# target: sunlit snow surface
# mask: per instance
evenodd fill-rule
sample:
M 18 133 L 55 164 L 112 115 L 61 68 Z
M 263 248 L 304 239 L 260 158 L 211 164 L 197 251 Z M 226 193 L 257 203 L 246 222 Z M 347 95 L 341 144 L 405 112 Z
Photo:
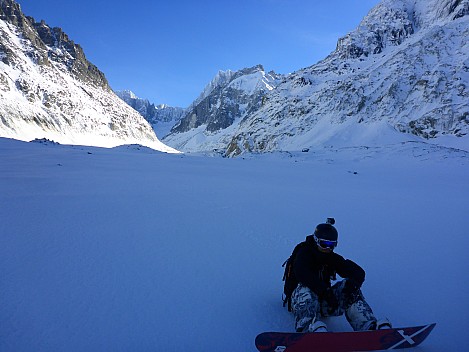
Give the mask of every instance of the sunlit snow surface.
M 437 322 L 437 328 L 417 351 L 462 351 L 467 345 L 469 283 L 468 279 L 469 217 L 468 153 L 415 142 L 399 143 L 377 148 L 325 148 L 302 153 L 282 153 L 233 159 L 160 153 L 137 145 L 109 149 L 59 145 L 46 142 L 27 143 L 0 138 L 0 348 L 2 352 L 25 351 L 255 351 L 254 338 L 260 332 L 268 330 L 289 331 L 293 330 L 293 318 L 281 304 L 282 282 L 282 264 L 294 246 L 328 216 L 336 217 L 339 234 L 338 253 L 357 262 L 366 269 L 367 275 L 363 290 L 378 317 L 388 317 L 397 327 Z M 344 317 L 327 320 L 330 330 L 349 330 Z

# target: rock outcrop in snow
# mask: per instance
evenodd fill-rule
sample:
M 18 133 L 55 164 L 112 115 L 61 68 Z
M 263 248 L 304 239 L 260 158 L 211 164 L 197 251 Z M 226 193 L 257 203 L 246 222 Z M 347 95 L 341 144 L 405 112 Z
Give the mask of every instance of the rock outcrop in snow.
M 73 42 L 60 28 L 51 28 L 44 21 L 38 22 L 22 13 L 20 6 L 14 0 L 0 0 L 0 136 L 25 140 L 31 140 L 37 138 L 47 138 L 62 143 L 95 145 L 108 147 L 124 144 L 141 144 L 162 151 L 175 151 L 159 141 L 151 127 L 143 118 L 115 95 L 110 88 L 104 74 L 94 65 L 87 60 L 81 47 Z

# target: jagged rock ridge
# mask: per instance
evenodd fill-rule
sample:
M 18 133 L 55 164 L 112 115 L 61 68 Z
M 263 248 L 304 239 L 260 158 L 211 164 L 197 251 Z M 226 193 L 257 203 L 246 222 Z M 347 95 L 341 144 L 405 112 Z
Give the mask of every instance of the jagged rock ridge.
M 224 142 L 223 137 L 226 131 L 234 127 L 246 116 L 257 110 L 265 103 L 266 95 L 279 83 L 281 76 L 272 72 L 266 73 L 262 65 L 235 71 L 220 71 L 206 87 L 199 97 L 187 108 L 183 117 L 172 129 L 170 134 L 164 138 L 165 143 L 180 148 L 186 148 L 185 151 L 198 150 L 224 148 Z
M 87 60 L 83 51 L 80 45 L 76 44 L 58 27 L 51 28 L 43 20 L 36 22 L 33 17 L 25 16 L 22 12 L 19 4 L 10 0 L 1 0 L 0 13 L 0 18 L 18 29 L 23 38 L 29 40 L 32 49 L 26 53 L 36 64 L 50 66 L 52 61 L 64 63 L 71 73 L 75 75 L 78 79 L 109 89 L 108 83 L 103 73 L 94 65 Z M 6 57 L 8 61 L 8 55 Z
M 207 87 L 201 95 L 187 110 L 185 117 L 181 119 L 180 123 L 172 129 L 172 132 L 185 132 L 205 124 L 207 132 L 214 132 L 229 127 L 238 118 L 259 108 L 266 93 L 272 89 L 275 85 L 278 77 L 273 73 L 266 74 L 261 64 L 257 66 L 240 70 L 235 72 L 231 71 L 224 72 L 220 71 L 211 83 Z
M 0 136 L 25 140 L 40 138 L 47 138 L 62 143 L 108 146 L 135 143 L 166 151 L 175 151 L 160 142 L 149 124 L 137 113 L 115 95 L 110 88 L 104 74 L 94 65 L 87 60 L 81 47 L 73 42 L 60 28 L 51 28 L 44 21 L 38 22 L 22 13 L 20 6 L 14 0 L 0 0 Z

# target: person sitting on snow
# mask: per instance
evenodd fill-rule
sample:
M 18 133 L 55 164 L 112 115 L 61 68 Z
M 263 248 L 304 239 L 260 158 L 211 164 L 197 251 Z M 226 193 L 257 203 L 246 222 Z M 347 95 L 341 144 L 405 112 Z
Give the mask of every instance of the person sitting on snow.
M 355 331 L 374 330 L 378 329 L 391 328 L 389 320 L 377 320 L 374 315 L 372 309 L 366 301 L 360 289 L 365 279 L 365 271 L 358 265 L 334 252 L 338 242 L 338 232 L 333 225 L 335 221 L 329 218 L 327 223 L 319 224 L 315 229 L 314 234 L 307 236 L 305 243 L 299 250 L 293 262 L 293 271 L 299 283 L 291 297 L 291 306 L 295 319 L 295 327 L 297 332 L 327 332 L 327 325 L 320 319 L 324 317 L 345 315 L 347 320 Z M 332 285 L 331 281 L 336 279 L 336 273 L 344 280 L 339 281 Z

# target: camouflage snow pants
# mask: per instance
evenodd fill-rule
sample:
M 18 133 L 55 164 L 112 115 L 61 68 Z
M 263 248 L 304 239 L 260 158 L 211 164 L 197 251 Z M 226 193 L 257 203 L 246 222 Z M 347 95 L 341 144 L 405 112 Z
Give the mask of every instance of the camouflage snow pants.
M 332 290 L 339 303 L 338 308 L 331 313 L 328 308 L 327 302 L 321 301 L 317 295 L 307 287 L 299 284 L 292 294 L 292 311 L 296 319 L 295 328 L 298 333 L 308 328 L 310 324 L 324 317 L 333 316 L 339 316 L 345 314 L 347 320 L 355 331 L 368 330 L 371 325 L 377 321 L 371 309 L 360 290 L 351 295 L 346 295 L 342 292 L 346 281 L 345 279 L 336 283 L 332 286 Z

